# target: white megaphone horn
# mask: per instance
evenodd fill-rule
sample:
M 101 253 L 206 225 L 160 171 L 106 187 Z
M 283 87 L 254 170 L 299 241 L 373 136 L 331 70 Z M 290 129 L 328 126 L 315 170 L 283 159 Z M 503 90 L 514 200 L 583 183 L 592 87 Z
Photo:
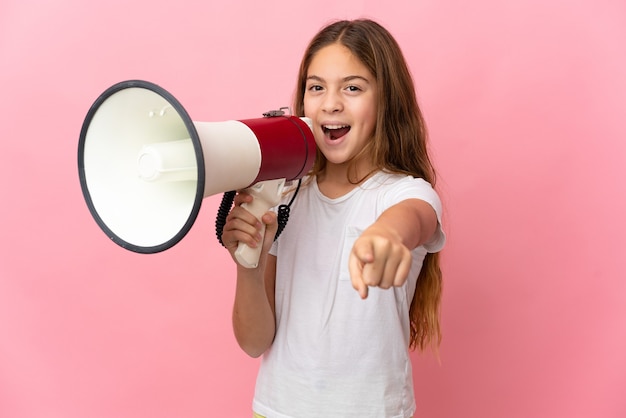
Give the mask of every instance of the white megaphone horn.
M 280 111 L 267 113 L 264 118 L 218 122 L 193 122 L 180 103 L 169 93 L 155 84 L 140 80 L 129 80 L 110 86 L 91 106 L 81 129 L 78 153 L 78 165 L 81 188 L 89 210 L 100 227 L 115 243 L 128 250 L 140 253 L 155 253 L 166 250 L 178 243 L 189 231 L 196 219 L 204 197 L 246 188 L 256 199 L 247 207 L 257 218 L 279 203 L 285 182 L 302 178 L 313 165 L 316 149 L 309 119 L 284 114 Z M 235 254 L 238 261 L 246 267 L 256 267 L 261 247 L 253 249 L 241 244 Z

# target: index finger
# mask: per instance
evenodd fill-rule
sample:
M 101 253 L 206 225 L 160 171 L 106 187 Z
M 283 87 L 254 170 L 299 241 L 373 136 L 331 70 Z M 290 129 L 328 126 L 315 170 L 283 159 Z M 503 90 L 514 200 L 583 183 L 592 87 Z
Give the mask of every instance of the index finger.
M 358 258 L 353 250 L 349 257 L 348 265 L 351 281 L 353 287 L 359 294 L 362 299 L 366 299 L 368 295 L 368 287 L 363 280 L 363 276 L 362 275 L 364 263 Z

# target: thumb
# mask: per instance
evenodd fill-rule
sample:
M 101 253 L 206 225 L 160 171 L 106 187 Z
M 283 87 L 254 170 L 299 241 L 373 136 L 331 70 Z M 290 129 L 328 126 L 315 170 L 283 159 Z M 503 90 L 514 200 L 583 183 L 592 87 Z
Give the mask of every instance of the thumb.
M 261 221 L 265 226 L 265 233 L 263 241 L 263 248 L 271 246 L 277 231 L 278 227 L 277 217 L 276 213 L 272 211 L 268 211 L 262 216 Z

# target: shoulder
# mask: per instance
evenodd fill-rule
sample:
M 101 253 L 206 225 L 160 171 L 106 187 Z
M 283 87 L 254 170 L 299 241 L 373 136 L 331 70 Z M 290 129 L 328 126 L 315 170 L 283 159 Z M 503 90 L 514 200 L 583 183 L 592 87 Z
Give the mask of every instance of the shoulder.
M 407 199 L 416 199 L 423 200 L 430 204 L 434 208 L 437 213 L 441 213 L 442 205 L 438 194 L 429 182 L 421 178 L 416 178 L 408 175 L 385 172 L 381 172 L 372 177 L 373 183 L 382 187 L 382 197 L 386 205 L 392 205 Z

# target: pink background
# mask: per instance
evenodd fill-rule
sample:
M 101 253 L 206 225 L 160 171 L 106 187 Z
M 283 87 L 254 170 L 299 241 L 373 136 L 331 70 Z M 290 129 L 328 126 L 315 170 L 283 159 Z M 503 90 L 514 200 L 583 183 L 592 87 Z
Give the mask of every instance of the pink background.
M 2 0 L 0 7 L 0 194 L 0 417 L 34 417 L 249 417 L 257 360 L 247 358 L 236 346 L 229 323 L 234 288 L 233 265 L 214 237 L 213 224 L 219 197 L 205 199 L 199 218 L 189 235 L 177 247 L 157 255 L 140 255 L 122 250 L 107 239 L 90 216 L 80 191 L 76 163 L 78 137 L 83 118 L 95 98 L 111 84 L 134 77 L 158 83 L 175 95 L 196 120 L 216 121 L 257 117 L 264 111 L 290 104 L 298 62 L 309 38 L 331 18 L 373 17 L 388 27 L 402 45 L 413 72 L 430 129 L 446 214 L 449 243 L 444 254 L 445 286 L 441 365 L 430 352 L 414 356 L 419 417 L 626 417 L 626 185 L 626 4 L 620 0 L 555 1 L 527 0 L 428 1 L 320 0 L 315 2 L 225 1 L 156 1 Z

